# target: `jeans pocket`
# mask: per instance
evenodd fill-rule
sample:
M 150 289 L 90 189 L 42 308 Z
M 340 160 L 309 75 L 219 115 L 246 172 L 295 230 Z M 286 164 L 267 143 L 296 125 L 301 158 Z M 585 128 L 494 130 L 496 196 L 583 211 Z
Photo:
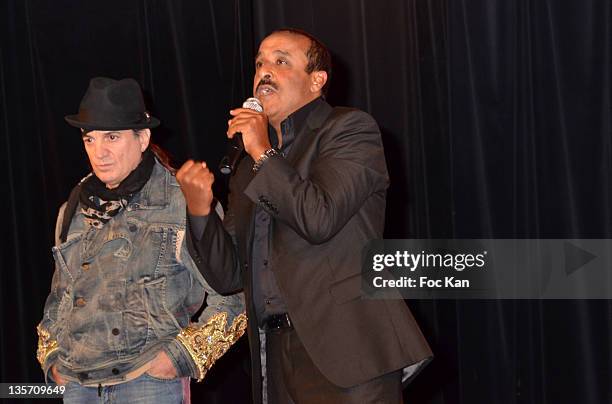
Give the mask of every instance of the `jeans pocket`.
M 158 377 L 151 375 L 148 371 L 144 373 L 143 376 L 149 379 L 159 382 L 180 382 L 180 378 L 178 377 L 174 377 L 170 379 L 167 379 Z

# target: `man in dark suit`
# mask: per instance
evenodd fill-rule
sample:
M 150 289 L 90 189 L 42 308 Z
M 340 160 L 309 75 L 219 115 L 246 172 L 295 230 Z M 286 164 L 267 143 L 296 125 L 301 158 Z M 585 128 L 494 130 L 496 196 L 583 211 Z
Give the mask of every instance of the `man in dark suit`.
M 242 108 L 230 111 L 228 138 L 241 132 L 246 153 L 230 182 L 230 199 L 228 212 L 223 223 L 211 208 L 213 176 L 204 163 L 186 162 L 177 175 L 187 200 L 191 224 L 190 244 L 196 262 L 211 286 L 222 293 L 245 289 L 249 319 L 248 331 L 252 357 L 254 401 L 274 403 L 401 403 L 402 368 L 406 376 L 413 374 L 431 357 L 431 351 L 403 300 L 369 300 L 361 298 L 360 262 L 362 249 L 370 239 L 382 238 L 388 177 L 379 129 L 373 119 L 364 112 L 347 108 L 332 108 L 323 98 L 331 72 L 330 53 L 319 41 L 303 31 L 287 29 L 274 32 L 262 41 L 255 60 L 254 95 L 263 103 L 264 113 Z M 265 369 L 263 384 L 260 369 Z

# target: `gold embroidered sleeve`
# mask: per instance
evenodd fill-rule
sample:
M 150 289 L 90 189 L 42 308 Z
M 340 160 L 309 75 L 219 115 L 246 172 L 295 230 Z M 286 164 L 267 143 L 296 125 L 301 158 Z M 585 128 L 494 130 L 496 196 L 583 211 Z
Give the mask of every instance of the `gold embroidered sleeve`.
M 58 349 L 58 345 L 56 340 L 52 339 L 48 331 L 39 324 L 37 327 L 38 338 L 37 358 L 43 370 L 45 362 L 49 355 Z
M 220 312 L 211 317 L 205 324 L 197 326 L 189 326 L 182 330 L 177 336 L 178 341 L 184 346 L 189 353 L 198 370 L 198 382 L 202 381 L 208 371 L 213 365 L 245 332 L 247 325 L 247 317 L 244 312 L 235 317 L 231 325 L 227 327 L 227 312 Z

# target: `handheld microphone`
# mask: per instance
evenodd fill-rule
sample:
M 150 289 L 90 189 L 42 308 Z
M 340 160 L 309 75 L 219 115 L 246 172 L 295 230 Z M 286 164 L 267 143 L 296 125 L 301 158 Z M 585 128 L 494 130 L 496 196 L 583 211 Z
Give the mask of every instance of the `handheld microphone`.
M 238 131 L 228 144 L 226 154 L 221 161 L 219 168 L 220 172 L 225 175 L 229 175 L 233 173 L 238 162 L 244 150 L 244 144 L 242 140 L 242 134 Z M 245 108 L 253 110 L 257 112 L 263 112 L 263 108 L 261 103 L 257 98 L 251 97 L 244 101 L 242 108 Z

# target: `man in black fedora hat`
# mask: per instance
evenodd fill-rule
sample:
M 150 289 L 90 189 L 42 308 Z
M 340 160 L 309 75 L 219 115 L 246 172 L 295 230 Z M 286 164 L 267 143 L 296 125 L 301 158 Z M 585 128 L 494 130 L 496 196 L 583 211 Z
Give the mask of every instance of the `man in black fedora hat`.
M 209 368 L 243 333 L 246 326 L 241 295 L 221 296 L 213 291 L 199 272 L 185 245 L 186 204 L 171 167 L 161 150 L 150 143 L 151 130 L 161 122 L 146 111 L 140 85 L 133 79 L 114 80 L 100 77 L 92 79 L 80 105 L 78 114 L 66 116 L 67 123 L 80 129 L 85 148 L 92 170 L 72 191 L 68 201 L 60 208 L 56 229 L 56 242 L 53 248 L 55 267 L 51 288 L 38 329 L 39 339 L 37 355 L 46 377 L 65 387 L 64 402 L 91 402 L 102 399 L 106 402 L 154 403 L 180 403 L 187 398 L 190 377 L 202 379 Z M 190 325 L 191 318 L 201 306 L 206 296 L 207 306 L 198 323 Z

